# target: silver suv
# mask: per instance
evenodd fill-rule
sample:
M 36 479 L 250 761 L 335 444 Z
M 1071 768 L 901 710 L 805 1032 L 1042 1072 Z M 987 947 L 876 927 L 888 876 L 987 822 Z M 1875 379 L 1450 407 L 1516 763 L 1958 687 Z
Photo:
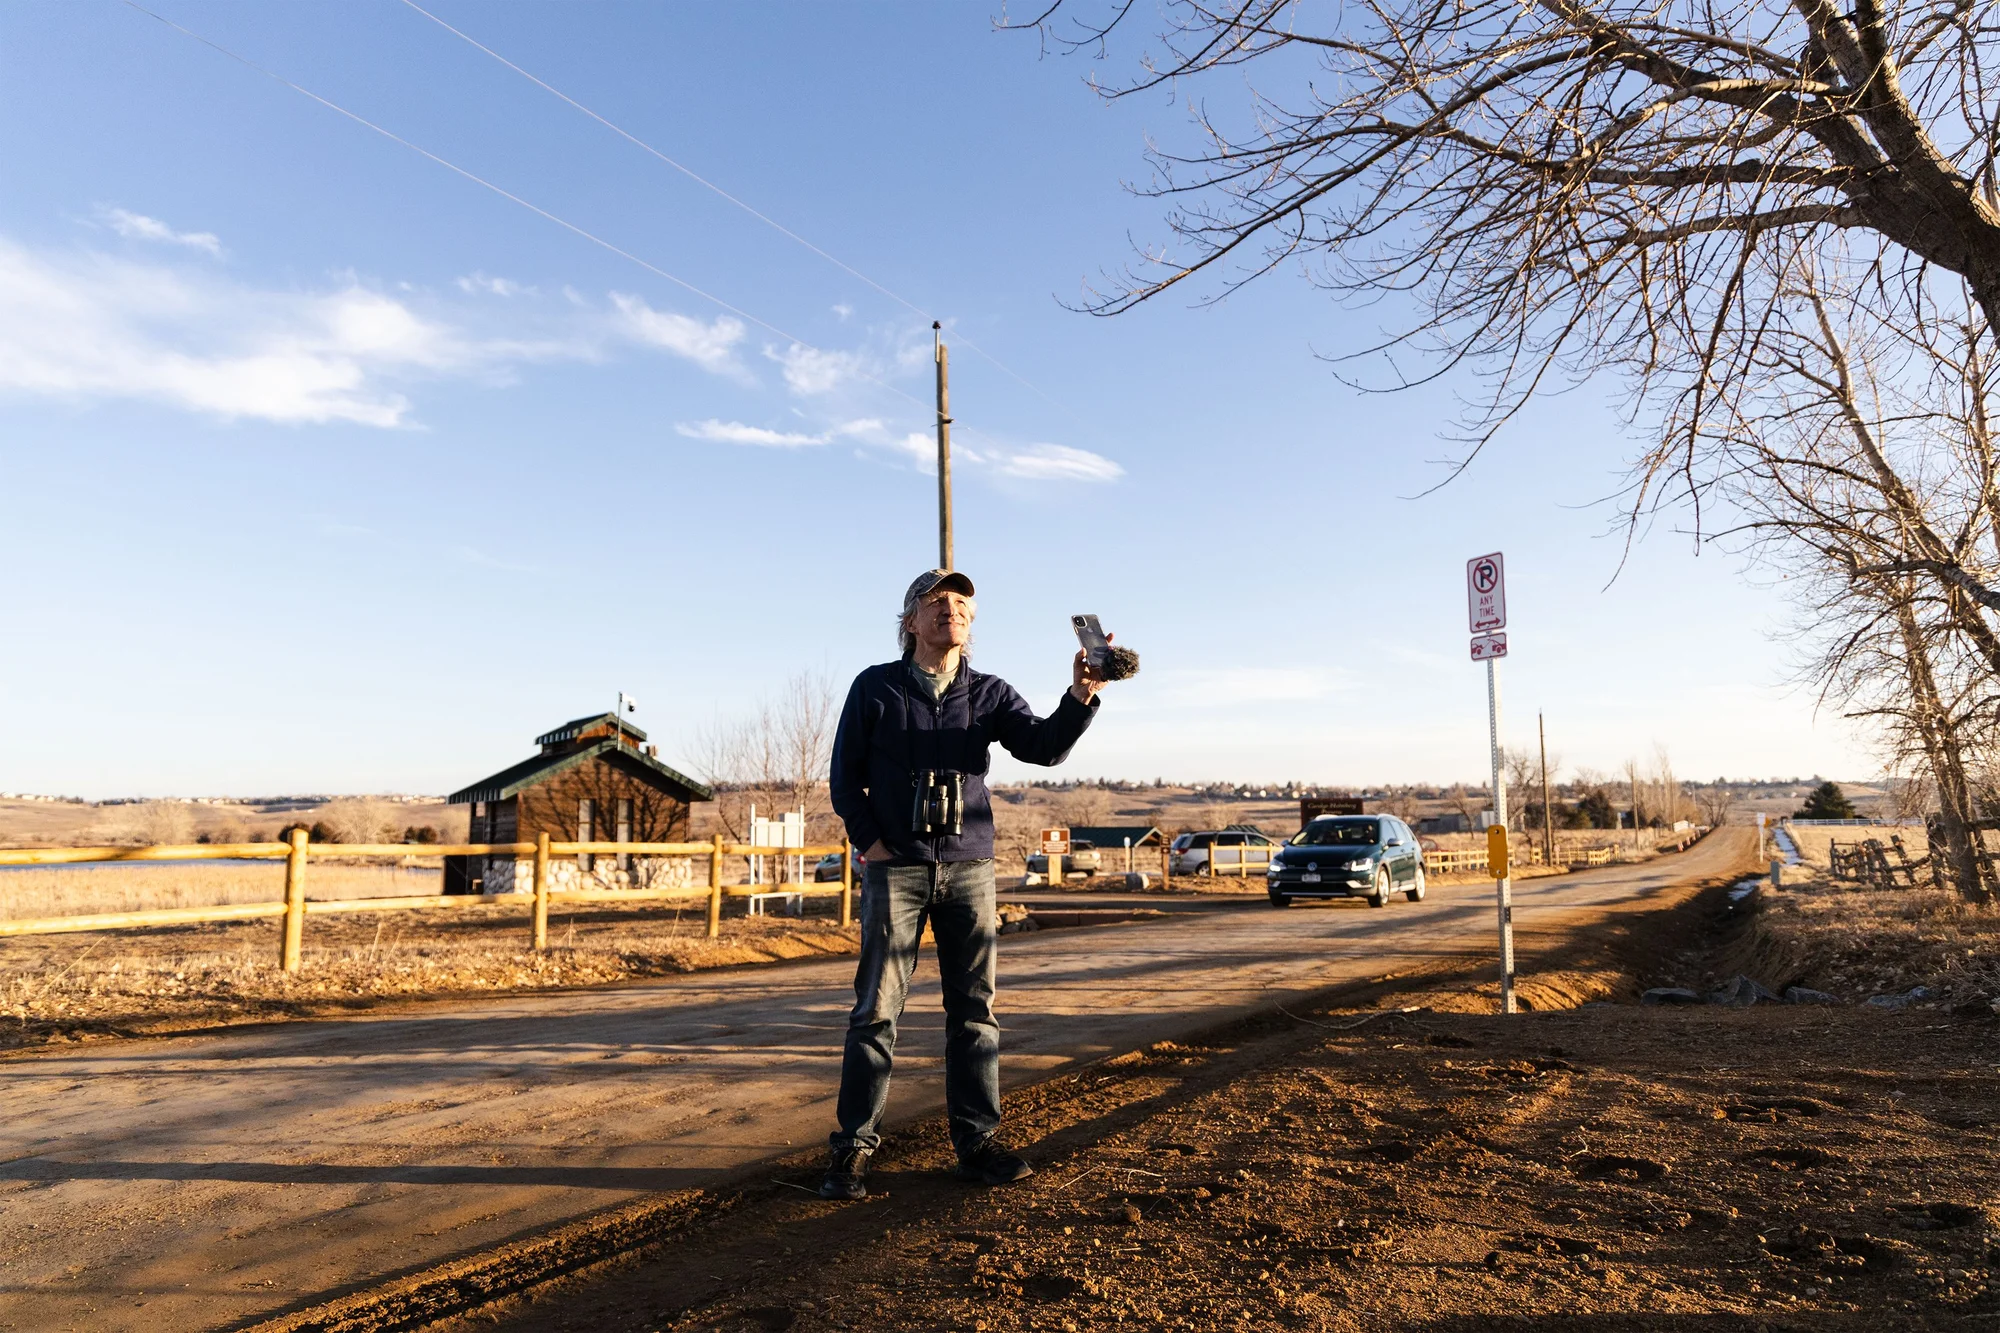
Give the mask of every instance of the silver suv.
M 1101 853 L 1088 840 L 1072 840 L 1071 851 L 1061 859 L 1065 875 L 1080 873 L 1087 878 L 1093 877 L 1101 868 Z M 1047 875 L 1047 857 L 1038 852 L 1025 857 L 1025 867 L 1028 874 Z
M 1269 859 L 1278 844 L 1270 837 L 1249 829 L 1226 829 L 1181 834 L 1174 839 L 1171 846 L 1173 872 L 1182 875 L 1213 875 L 1219 871 L 1223 876 L 1262 874 Z

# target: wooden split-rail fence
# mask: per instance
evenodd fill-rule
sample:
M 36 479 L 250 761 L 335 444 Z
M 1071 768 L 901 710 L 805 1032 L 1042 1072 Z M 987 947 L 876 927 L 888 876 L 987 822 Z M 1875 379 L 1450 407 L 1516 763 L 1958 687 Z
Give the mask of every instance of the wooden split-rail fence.
M 437 845 L 312 843 L 306 830 L 294 830 L 288 843 L 207 844 L 134 847 L 91 847 L 0 850 L 0 866 L 227 860 L 284 860 L 285 886 L 283 901 L 163 909 L 0 921 L 0 937 L 171 926 L 282 917 L 279 962 L 286 972 L 300 967 L 305 921 L 310 916 L 358 911 L 484 909 L 524 905 L 529 907 L 531 944 L 536 951 L 546 950 L 550 904 L 629 904 L 699 896 L 689 889 L 551 889 L 550 859 L 584 855 L 707 858 L 707 936 L 719 937 L 723 899 L 772 892 L 770 886 L 724 884 L 724 858 L 745 856 L 816 857 L 839 854 L 842 872 L 838 885 L 786 884 L 783 893 L 839 897 L 841 926 L 852 923 L 854 849 L 845 843 L 795 848 L 731 843 L 718 834 L 709 842 L 668 843 L 610 842 L 552 842 L 546 834 L 526 843 Z M 381 859 L 504 856 L 533 858 L 532 892 L 526 894 L 482 895 L 433 895 L 317 900 L 307 898 L 308 867 L 314 858 Z
M 1833 878 L 1876 888 L 1917 887 L 1919 871 L 1931 866 L 1931 857 L 1910 859 L 1900 835 L 1892 835 L 1887 844 L 1873 837 L 1843 846 L 1837 840 L 1829 844 L 1829 866 Z

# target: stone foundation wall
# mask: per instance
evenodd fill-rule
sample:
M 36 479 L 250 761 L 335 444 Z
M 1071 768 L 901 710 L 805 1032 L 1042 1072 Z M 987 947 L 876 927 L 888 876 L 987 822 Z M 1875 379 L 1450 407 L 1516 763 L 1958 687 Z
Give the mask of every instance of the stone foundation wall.
M 553 891 L 639 889 L 662 890 L 694 887 L 705 882 L 705 869 L 698 877 L 695 857 L 627 857 L 628 869 L 619 870 L 616 856 L 596 856 L 591 870 L 585 873 L 574 858 L 552 858 L 549 867 L 549 888 Z M 488 857 L 484 874 L 484 894 L 533 893 L 533 858 L 514 858 Z

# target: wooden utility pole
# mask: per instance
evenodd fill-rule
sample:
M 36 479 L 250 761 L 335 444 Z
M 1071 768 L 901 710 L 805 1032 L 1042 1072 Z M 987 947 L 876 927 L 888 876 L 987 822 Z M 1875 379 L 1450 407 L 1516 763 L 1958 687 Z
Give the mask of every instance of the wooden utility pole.
M 1538 735 L 1540 751 L 1540 771 L 1544 817 L 1544 864 L 1551 867 L 1555 864 L 1553 834 L 1551 794 L 1546 753 L 1545 723 L 1542 714 L 1538 711 Z
M 951 571 L 954 567 L 954 554 L 950 459 L 950 425 L 948 386 L 948 348 L 941 342 L 941 324 L 934 321 L 934 352 L 936 371 L 936 395 L 939 504 L 939 568 Z

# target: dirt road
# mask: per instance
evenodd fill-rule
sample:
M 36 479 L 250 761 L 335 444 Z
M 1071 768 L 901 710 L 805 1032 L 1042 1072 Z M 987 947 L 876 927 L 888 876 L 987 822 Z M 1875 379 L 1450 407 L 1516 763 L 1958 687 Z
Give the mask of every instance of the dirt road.
M 700 1183 L 736 1166 L 820 1140 L 828 1128 L 837 1048 L 851 994 L 850 960 L 676 978 L 619 989 L 421 1006 L 359 1018 L 23 1054 L 0 1061 L 0 1328 L 218 1328 L 274 1313 L 641 1196 Z M 1457 967 L 1492 948 L 1491 887 L 1434 888 L 1430 902 L 1376 911 L 1346 903 L 1274 911 L 1255 902 L 1148 924 L 1009 936 L 1003 947 L 1002 1012 L 1010 1083 L 1124 1051 L 1290 997 L 1398 973 Z M 1747 834 L 1732 830 L 1658 863 L 1524 882 L 1516 893 L 1523 928 L 1571 913 L 1626 909 L 1742 864 Z M 892 1117 L 926 1110 L 938 1099 L 936 984 L 927 978 L 912 998 Z

